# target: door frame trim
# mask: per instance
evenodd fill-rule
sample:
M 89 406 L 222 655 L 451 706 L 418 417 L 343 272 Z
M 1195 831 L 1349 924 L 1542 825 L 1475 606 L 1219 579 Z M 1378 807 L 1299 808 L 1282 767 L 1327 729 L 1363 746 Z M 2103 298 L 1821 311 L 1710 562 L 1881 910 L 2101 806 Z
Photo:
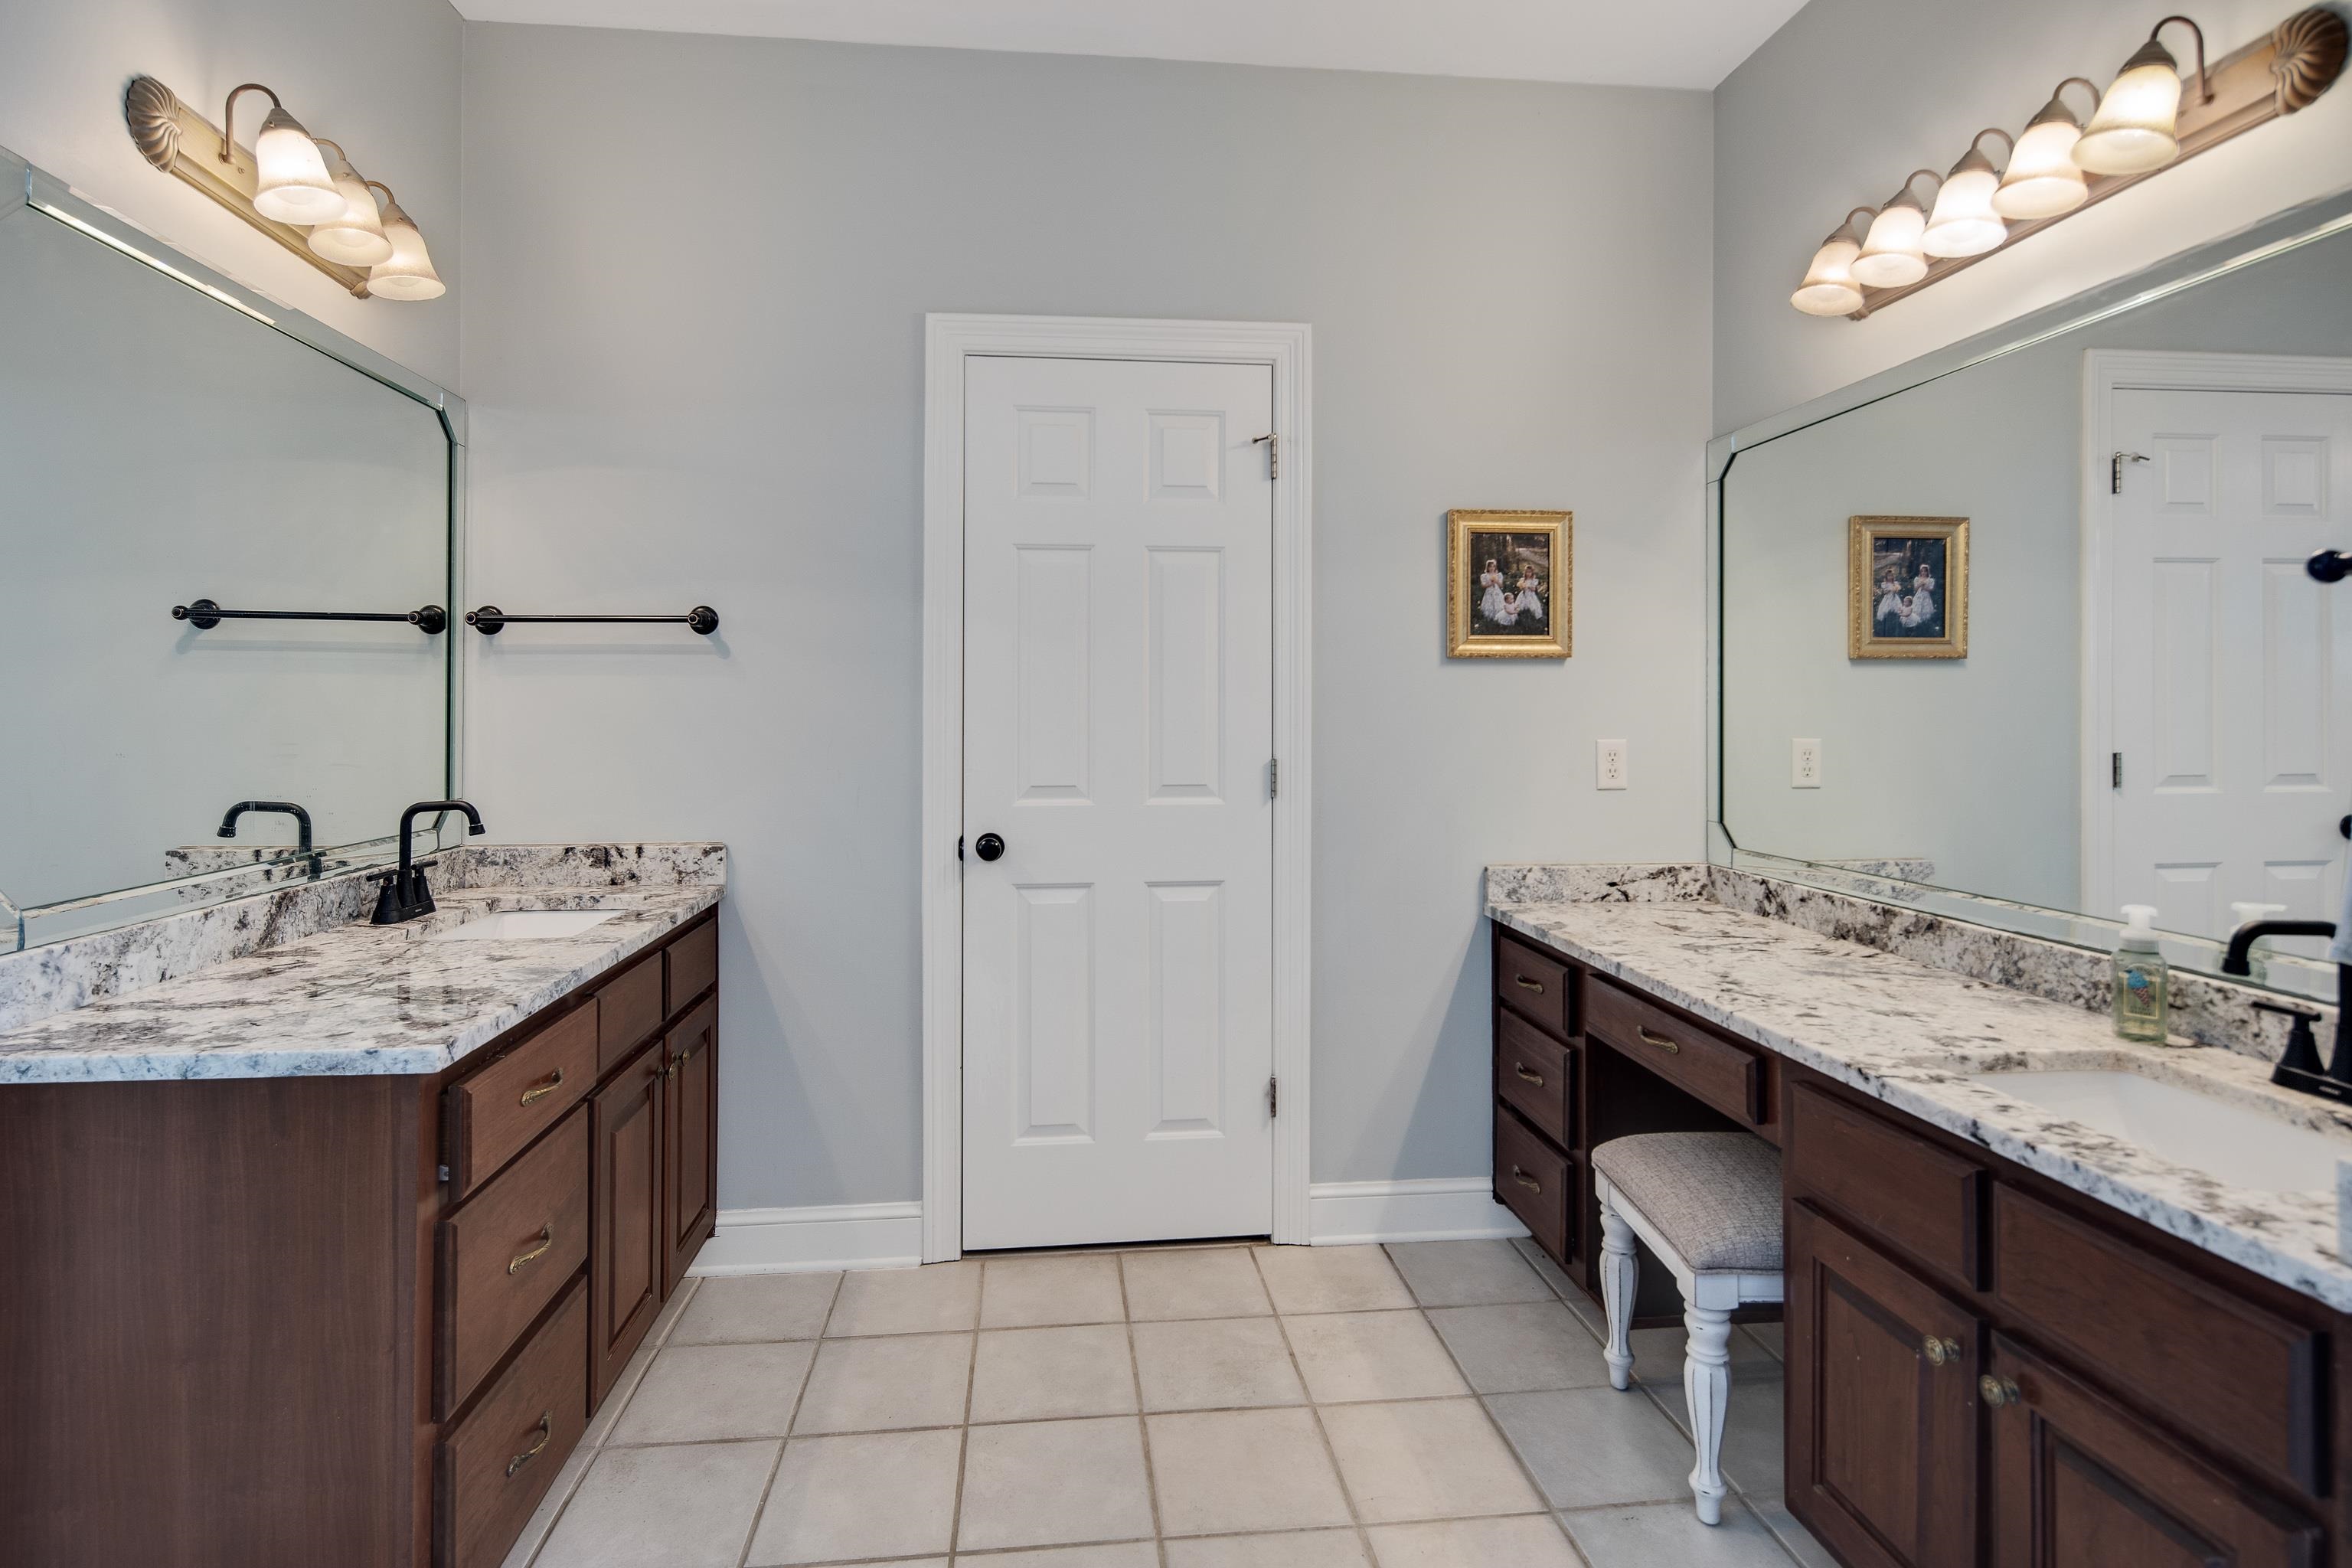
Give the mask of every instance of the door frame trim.
M 1272 370 L 1274 425 L 1281 450 L 1274 498 L 1274 755 L 1280 761 L 1280 786 L 1274 800 L 1273 1053 L 1283 1111 L 1274 1121 L 1272 1239 L 1280 1244 L 1310 1244 L 1309 1183 L 1311 894 L 1311 328 L 1296 323 L 930 313 L 926 319 L 923 536 L 921 889 L 923 1116 L 922 1258 L 931 1263 L 961 1256 L 962 1168 L 961 872 L 956 851 L 962 826 L 964 361 L 972 355 L 1172 361 L 1265 365 Z
M 2116 447 L 2114 395 L 2126 390 L 2352 394 L 2352 357 L 2225 353 L 2088 349 L 2084 352 L 2079 570 L 2081 576 L 2081 754 L 2078 764 L 2080 797 L 2077 906 L 2104 920 L 2115 919 L 2113 846 L 2115 798 L 2108 763 L 2115 746 L 2111 595 L 2116 498 L 2109 491 L 2108 461 Z

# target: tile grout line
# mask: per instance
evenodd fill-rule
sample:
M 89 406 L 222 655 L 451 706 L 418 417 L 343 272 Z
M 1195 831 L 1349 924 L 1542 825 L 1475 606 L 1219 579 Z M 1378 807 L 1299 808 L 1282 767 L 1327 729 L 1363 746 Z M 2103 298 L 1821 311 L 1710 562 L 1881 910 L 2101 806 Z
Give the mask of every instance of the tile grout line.
M 1124 1336 L 1129 1352 L 1130 1379 L 1136 1400 L 1136 1414 L 1140 1437 L 1147 1502 L 1150 1512 L 1155 1558 L 1160 1568 L 1167 1568 L 1167 1547 L 1152 1456 L 1150 1433 L 1140 1384 L 1139 1360 L 1135 1341 L 1135 1324 L 1124 1264 L 1124 1255 L 1114 1255 L 1114 1268 L 1118 1283 Z
M 761 1489 L 738 1560 L 738 1568 L 742 1568 L 749 1559 L 783 1461 L 800 1410 L 814 1378 L 816 1362 L 824 1342 L 824 1334 L 845 1286 L 846 1270 L 838 1274 L 815 1340 L 813 1343 L 809 1363 L 803 1374 L 782 1436 L 778 1442 L 778 1452 Z
M 1271 1281 L 1265 1277 L 1262 1263 L 1253 1251 L 1252 1261 L 1273 1311 L 1273 1319 L 1296 1377 L 1307 1402 L 1306 1406 L 1339 1490 L 1360 1549 L 1367 1563 L 1377 1563 L 1378 1558 L 1352 1489 L 1340 1465 L 1319 1407 L 1306 1379 Z M 1384 1248 L 1381 1253 L 1384 1263 L 1388 1262 Z

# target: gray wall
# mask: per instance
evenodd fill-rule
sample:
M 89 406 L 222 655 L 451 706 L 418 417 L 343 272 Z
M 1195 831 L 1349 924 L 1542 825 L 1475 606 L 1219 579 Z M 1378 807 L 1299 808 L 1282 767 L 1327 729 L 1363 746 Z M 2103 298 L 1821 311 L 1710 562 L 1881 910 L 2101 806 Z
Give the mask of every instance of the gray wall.
M 446 0 L 0 0 L 0 144 L 226 274 L 311 315 L 445 385 L 454 383 L 457 362 L 459 88 L 463 25 Z M 226 90 L 247 80 L 269 84 L 313 134 L 341 141 L 365 174 L 388 184 L 420 226 L 450 293 L 436 302 L 361 300 L 186 184 L 147 165 L 130 141 L 121 114 L 122 89 L 136 74 L 154 75 L 218 125 Z M 255 93 L 239 103 L 239 140 L 247 145 L 268 100 Z
M 2352 92 L 2340 87 L 2309 110 L 2226 143 L 1860 322 L 1804 317 L 1787 302 L 1815 247 L 1853 205 L 1884 203 L 1911 169 L 1947 170 L 1981 127 L 2021 128 L 2062 79 L 2077 74 L 2105 83 L 2165 9 L 2088 0 L 1812 0 L 1717 89 L 1715 429 L 1726 432 L 2352 183 Z M 2261 35 L 2292 8 L 2274 0 L 2217 0 L 2197 9 L 2214 58 Z
M 1487 860 L 1692 858 L 1702 850 L 1700 448 L 1707 432 L 1710 106 L 1697 94 L 478 25 L 467 30 L 464 384 L 473 410 L 472 591 L 503 605 L 723 612 L 720 633 L 470 638 L 469 788 L 503 837 L 716 836 L 730 843 L 720 1199 L 730 1207 L 899 1200 L 919 1194 L 918 831 L 921 333 L 926 310 L 1299 320 L 1316 329 L 1316 1179 L 1462 1176 L 1487 1168 L 1486 963 L 1477 872 Z M 1470 506 L 1570 507 L 1577 511 L 1577 658 L 1565 664 L 1449 663 L 1442 655 L 1443 512 Z M 1629 740 L 1633 789 L 1593 792 L 1593 740 Z M 584 105 L 610 109 L 620 132 L 577 155 Z

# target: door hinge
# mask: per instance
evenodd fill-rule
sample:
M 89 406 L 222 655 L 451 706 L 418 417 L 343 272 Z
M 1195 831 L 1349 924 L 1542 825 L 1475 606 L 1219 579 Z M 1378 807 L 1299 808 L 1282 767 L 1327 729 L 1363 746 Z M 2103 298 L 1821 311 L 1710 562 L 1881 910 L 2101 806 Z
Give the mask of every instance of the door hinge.
M 2120 790 L 2123 786 L 2123 755 L 2120 752 L 2111 752 L 2111 788 Z
M 1278 768 L 1278 759 L 1269 759 L 1267 775 L 1269 799 L 1278 797 L 1279 782 Z
M 1279 437 L 1277 432 L 1254 438 L 1252 445 L 1265 444 L 1268 448 L 1268 479 L 1279 479 Z
M 2119 495 L 2121 491 L 2122 471 L 2123 465 L 2126 460 L 2137 463 L 2143 463 L 2150 460 L 2146 455 L 2118 450 L 2111 456 L 2110 495 Z
M 1269 1118 L 1278 1117 L 1278 1078 L 1270 1077 L 1268 1084 Z

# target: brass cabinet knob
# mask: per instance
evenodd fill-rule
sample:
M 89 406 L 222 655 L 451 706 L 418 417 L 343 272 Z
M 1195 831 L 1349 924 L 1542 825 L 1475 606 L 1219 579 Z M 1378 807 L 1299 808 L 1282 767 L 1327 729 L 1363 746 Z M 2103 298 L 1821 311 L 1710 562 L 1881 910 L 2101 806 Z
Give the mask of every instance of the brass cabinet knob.
M 2021 1402 L 2021 1393 L 2013 1380 L 1987 1373 L 1979 1378 L 1979 1390 L 1983 1400 L 1990 1406 L 1996 1408 Z
M 1958 1363 L 1961 1357 L 1961 1346 L 1955 1341 L 1928 1334 L 1923 1340 L 1923 1352 L 1931 1364 L 1939 1367 L 1950 1363 Z

